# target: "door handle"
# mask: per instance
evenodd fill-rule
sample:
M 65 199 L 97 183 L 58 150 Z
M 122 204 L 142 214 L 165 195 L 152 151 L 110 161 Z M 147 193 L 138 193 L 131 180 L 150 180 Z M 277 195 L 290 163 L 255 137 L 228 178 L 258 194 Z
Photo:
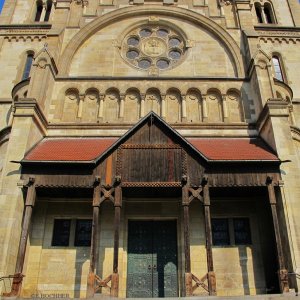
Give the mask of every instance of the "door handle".
M 151 265 L 148 265 L 148 270 L 151 270 Z
M 153 267 L 153 270 L 156 270 L 157 268 L 157 266 L 155 264 Z

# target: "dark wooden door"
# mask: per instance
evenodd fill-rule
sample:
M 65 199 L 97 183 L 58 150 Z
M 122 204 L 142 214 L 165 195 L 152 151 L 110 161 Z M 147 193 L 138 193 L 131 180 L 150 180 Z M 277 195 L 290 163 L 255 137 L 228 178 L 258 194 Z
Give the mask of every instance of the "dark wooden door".
M 128 264 L 127 287 L 127 297 L 178 297 L 177 267 L 177 238 L 176 221 L 129 221 L 128 228 Z

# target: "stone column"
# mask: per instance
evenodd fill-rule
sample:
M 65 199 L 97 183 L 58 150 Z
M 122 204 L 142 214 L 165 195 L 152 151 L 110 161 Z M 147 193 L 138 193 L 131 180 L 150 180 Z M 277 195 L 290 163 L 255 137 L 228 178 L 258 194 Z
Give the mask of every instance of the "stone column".
M 202 108 L 203 114 L 202 118 L 203 116 L 203 121 L 207 121 L 208 115 L 207 104 L 206 95 L 203 95 L 202 98 Z
M 99 94 L 99 104 L 98 115 L 98 119 L 102 119 L 101 120 L 103 119 L 104 103 L 104 99 L 105 95 L 101 94 L 100 96 Z
M 125 96 L 126 95 L 122 94 L 120 96 L 120 107 L 119 114 L 119 118 L 123 119 L 124 117 L 124 110 L 125 100 Z
M 182 95 L 182 121 L 186 121 L 187 115 L 187 110 L 186 99 L 186 95 Z
M 141 94 L 141 98 L 140 111 L 140 116 L 141 118 L 144 117 L 145 113 L 145 100 L 146 94 Z
M 227 99 L 226 95 L 222 95 L 222 104 L 223 116 L 223 120 L 224 122 L 228 122 L 228 112 Z
M 161 94 L 161 117 L 164 119 L 166 119 L 166 96 L 165 94 Z
M 77 118 L 82 118 L 83 107 L 85 96 L 85 94 L 80 94 L 79 97 L 79 102 L 78 107 Z

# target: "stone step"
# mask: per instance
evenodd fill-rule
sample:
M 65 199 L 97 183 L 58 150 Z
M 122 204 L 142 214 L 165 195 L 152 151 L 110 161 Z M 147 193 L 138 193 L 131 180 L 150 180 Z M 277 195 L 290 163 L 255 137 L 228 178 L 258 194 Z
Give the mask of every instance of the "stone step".
M 228 300 L 271 300 L 296 300 L 298 295 L 294 290 L 289 293 L 283 294 L 269 294 L 261 295 L 229 296 L 197 296 L 193 297 L 163 298 L 116 298 L 101 294 L 95 294 L 94 298 L 89 298 L 89 300 L 147 300 L 203 300 L 219 300 L 223 299 Z M 49 295 L 47 298 L 45 294 L 40 297 L 34 298 L 29 298 L 7 297 L 1 297 L 0 295 L 0 300 L 26 300 L 31 299 L 36 300 L 47 299 L 74 300 L 81 300 L 85 298 L 59 298 L 54 295 Z

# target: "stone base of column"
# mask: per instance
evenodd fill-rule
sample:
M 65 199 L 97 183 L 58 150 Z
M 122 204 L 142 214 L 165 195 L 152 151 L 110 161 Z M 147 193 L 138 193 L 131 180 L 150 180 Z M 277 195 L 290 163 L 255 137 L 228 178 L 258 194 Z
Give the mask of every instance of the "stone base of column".
M 95 288 L 94 290 L 95 284 L 95 274 L 92 272 L 90 272 L 88 276 L 87 285 L 87 292 L 86 296 L 87 298 L 91 298 L 93 297 L 95 293 Z
M 112 297 L 118 297 L 119 285 L 119 275 L 118 273 L 114 273 L 112 274 L 111 283 L 111 293 L 110 293 Z
M 187 298 L 187 296 L 191 296 L 193 295 L 192 282 L 192 273 L 185 273 L 185 292 Z
M 11 292 L 7 293 L 3 293 L 2 296 L 7 297 L 18 297 L 20 295 L 22 283 L 24 275 L 21 273 L 16 273 L 15 275 L 14 273 L 13 280 L 11 290 Z
M 284 293 L 288 293 L 289 291 L 288 273 L 289 272 L 285 269 L 280 269 L 278 275 L 279 273 L 279 279 L 281 292 Z
M 216 295 L 216 278 L 215 273 L 214 271 L 210 271 L 210 273 L 209 271 L 207 275 L 208 277 L 208 283 L 209 291 L 209 295 L 214 296 Z

